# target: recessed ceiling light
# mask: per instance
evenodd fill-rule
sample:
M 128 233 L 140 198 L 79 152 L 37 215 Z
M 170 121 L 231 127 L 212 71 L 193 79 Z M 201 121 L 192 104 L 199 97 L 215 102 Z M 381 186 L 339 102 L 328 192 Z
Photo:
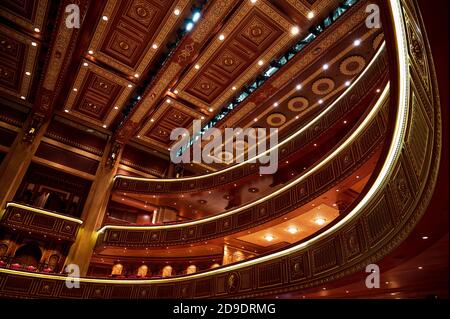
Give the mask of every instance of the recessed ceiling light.
M 344 119 L 343 124 L 347 124 L 347 121 L 345 120 Z
M 198 11 L 194 13 L 192 17 L 193 22 L 197 22 L 200 18 L 201 17 L 201 13 Z
M 323 67 L 324 70 L 326 70 L 330 67 L 329 66 L 328 64 L 324 64 Z
M 201 66 L 197 64 L 193 67 L 198 70 L 200 67 Z
M 140 138 L 140 135 L 137 135 L 137 138 Z M 145 207 L 146 207 L 146 206 L 145 205 Z
M 171 102 L 172 101 L 168 98 L 167 97 L 166 102 L 170 104 Z
M 28 76 L 32 75 L 31 74 L 31 72 L 27 71 L 24 73 Z
M 103 16 L 102 17 L 103 22 L 104 21 L 108 21 L 108 17 L 105 15 Z
M 65 109 L 64 112 L 69 113 L 69 110 L 67 109 Z
M 37 33 L 41 32 L 40 31 L 40 29 L 36 27 L 35 26 L 34 31 Z
M 298 26 L 293 26 L 290 31 L 292 35 L 296 35 L 298 34 L 300 30 Z
M 87 67 L 89 65 L 87 64 L 89 63 L 85 62 L 84 61 L 83 66 Z
M 287 230 L 289 233 L 294 234 L 298 232 L 298 228 L 295 226 L 289 226 Z
M 153 117 L 152 119 L 150 119 L 151 122 L 155 122 L 154 121 Z
M 116 110 L 119 108 L 116 106 L 113 108 Z
M 380 91 L 380 89 L 377 89 L 376 92 L 379 93 Z
M 175 89 L 174 92 L 174 94 L 178 94 L 179 93 L 178 90 Z
M 346 81 L 345 84 L 345 86 L 350 86 L 350 81 Z
M 279 105 L 278 102 L 276 102 L 272 105 L 275 107 L 277 107 Z
M 274 237 L 270 234 L 268 234 L 264 236 L 264 238 L 265 240 L 270 242 L 273 241 Z
M 139 74 L 137 73 L 135 73 L 134 76 L 135 78 L 139 78 Z
M 421 266 L 419 266 L 418 269 L 421 270 L 424 268 Z
M 132 84 L 128 84 L 127 86 L 128 88 L 132 88 Z
M 77 88 L 73 88 L 73 91 L 77 92 Z
M 194 25 L 194 23 L 193 22 L 189 22 L 188 24 L 187 22 L 186 29 L 187 31 L 191 31 L 193 29 Z
M 310 19 L 314 18 L 315 15 L 313 11 L 311 11 L 307 14 L 307 18 Z
M 152 46 L 153 49 L 157 49 L 158 47 L 158 46 L 155 42 Z
M 209 112 L 213 112 L 213 109 L 211 108 L 208 109 Z
M 108 125 L 103 125 L 103 128 L 106 128 L 107 126 Z
M 234 91 L 237 89 L 234 85 L 232 88 L 233 92 Z
M 299 116 L 298 115 L 294 118 L 299 119 Z
M 201 120 L 204 120 L 206 118 L 203 116 L 201 116 Z
M 320 104 L 324 103 L 323 102 L 323 100 L 321 99 L 317 102 Z
M 353 44 L 355 45 L 353 46 L 359 46 L 361 44 L 361 40 L 360 39 L 356 39 Z
M 259 60 L 258 63 L 259 66 L 262 66 L 264 62 L 263 60 Z
M 317 147 L 317 144 L 315 143 L 312 145 L 315 147 Z
M 256 4 L 257 0 L 250 0 L 250 2 L 254 4 L 255 2 Z
M 21 99 L 25 100 L 26 99 L 25 96 L 21 96 Z
M 296 90 L 299 90 L 303 87 L 299 84 L 297 85 L 296 86 Z
M 316 218 L 314 221 L 315 223 L 319 225 L 323 225 L 326 221 L 324 218 L 318 217 L 320 218 Z
M 37 43 L 33 41 L 34 42 L 31 42 L 32 47 L 33 46 L 37 46 Z
M 93 50 L 89 50 L 88 52 L 91 56 L 92 54 L 93 56 L 94 52 Z
M 175 9 L 174 12 L 174 14 L 178 16 L 179 14 L 180 16 L 180 10 L 179 9 Z
M 219 40 L 222 41 L 226 38 L 225 37 L 222 33 L 220 36 L 219 34 Z
M 255 117 L 254 122 L 257 122 L 259 120 L 256 118 Z
M 426 240 L 430 237 L 426 236 L 423 236 L 422 239 L 424 240 Z

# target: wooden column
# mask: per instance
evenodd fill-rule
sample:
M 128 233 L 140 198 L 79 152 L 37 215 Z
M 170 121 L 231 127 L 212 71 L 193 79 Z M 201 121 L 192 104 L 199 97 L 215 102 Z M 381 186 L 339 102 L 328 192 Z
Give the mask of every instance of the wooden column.
M 31 115 L 26 122 L 22 130 L 17 136 L 7 155 L 0 166 L 0 212 L 5 206 L 7 201 L 11 201 L 15 195 L 30 164 L 33 157 L 47 128 L 49 121 L 44 122 L 44 118 L 35 115 Z
M 82 215 L 83 225 L 79 231 L 76 239 L 72 246 L 66 259 L 65 265 L 70 264 L 75 264 L 79 266 L 80 270 L 80 276 L 83 277 L 87 275 L 90 261 L 97 239 L 97 230 L 101 227 L 106 211 L 113 185 L 113 179 L 116 174 L 120 160 L 122 145 L 115 143 L 109 143 L 103 156 L 101 164 L 97 170 L 95 179 L 93 183 L 84 207 Z

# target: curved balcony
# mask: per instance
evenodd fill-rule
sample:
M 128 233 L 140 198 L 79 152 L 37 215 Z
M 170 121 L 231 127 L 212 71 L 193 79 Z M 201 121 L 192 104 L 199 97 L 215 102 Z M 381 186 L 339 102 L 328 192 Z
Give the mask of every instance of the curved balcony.
M 313 116 L 308 117 L 308 121 L 299 125 L 300 129 L 276 145 L 279 151 L 280 163 L 294 154 L 325 132 L 338 121 L 340 122 L 356 108 L 357 102 L 363 100 L 371 92 L 371 88 L 376 85 L 386 72 L 387 60 L 383 44 L 370 63 L 357 78 L 352 85 L 347 88 L 344 93 L 328 106 Z M 246 178 L 252 175 L 258 175 L 259 167 L 255 162 L 255 160 L 269 153 L 272 149 L 266 152 L 243 162 L 213 173 L 198 176 L 173 179 L 152 179 L 117 175 L 114 179 L 114 191 L 124 193 L 147 194 L 175 194 L 205 191 L 215 188 L 219 188 L 227 184 L 232 184 L 238 180 Z
M 244 206 L 213 216 L 190 222 L 159 226 L 120 226 L 106 225 L 99 230 L 98 245 L 126 246 L 133 247 L 166 246 L 183 244 L 203 241 L 244 230 L 277 218 L 303 205 L 327 190 L 349 175 L 361 165 L 383 141 L 386 128 L 388 86 L 386 86 L 376 104 L 356 129 L 345 142 L 337 147 L 317 165 L 286 185 L 274 192 Z
M 17 203 L 9 202 L 6 206 L 5 210 L 0 221 L 0 226 L 9 228 L 14 231 L 18 230 L 36 234 L 60 240 L 74 241 L 76 237 L 79 228 L 82 223 L 82 220 L 69 216 Z
M 440 106 L 435 77 L 427 41 L 420 31 L 423 27 L 414 0 L 389 0 L 385 8 L 389 11 L 390 27 L 392 44 L 389 48 L 392 62 L 389 119 L 379 120 L 375 112 L 365 120 L 367 126 L 364 134 L 359 135 L 353 143 L 346 141 L 350 150 L 356 145 L 365 151 L 375 138 L 369 138 L 363 143 L 362 137 L 382 135 L 385 130 L 390 141 L 383 146 L 381 161 L 373 172 L 370 182 L 358 202 L 347 208 L 345 216 L 318 235 L 279 251 L 219 268 L 180 277 L 144 280 L 113 280 L 82 278 L 78 289 L 70 289 L 66 284 L 67 276 L 36 274 L 0 268 L 0 275 L 3 283 L 0 295 L 16 297 L 23 295 L 38 297 L 95 298 L 169 298 L 256 297 L 302 289 L 315 286 L 347 276 L 365 268 L 368 263 L 376 262 L 394 250 L 411 232 L 425 212 L 432 195 L 437 176 L 441 147 Z M 387 97 L 387 89 L 382 96 Z M 344 159 L 343 153 L 337 157 Z M 374 134 L 372 128 L 379 133 Z

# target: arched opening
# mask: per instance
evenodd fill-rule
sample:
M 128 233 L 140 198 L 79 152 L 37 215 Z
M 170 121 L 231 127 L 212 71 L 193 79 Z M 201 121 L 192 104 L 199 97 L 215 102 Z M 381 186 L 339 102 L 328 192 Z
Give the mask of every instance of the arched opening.
M 195 273 L 197 271 L 197 267 L 195 265 L 191 265 L 187 267 L 187 269 L 186 273 L 189 274 Z
M 137 276 L 140 277 L 146 277 L 148 272 L 148 267 L 145 265 L 141 265 L 138 269 L 138 271 Z
M 168 265 L 169 266 L 165 266 L 162 271 L 162 277 L 168 277 L 172 275 L 172 267 Z
M 114 276 L 120 276 L 122 273 L 123 269 L 123 265 L 119 263 L 115 264 L 112 268 L 112 272 L 111 275 Z
M 42 255 L 41 249 L 39 247 L 36 243 L 30 243 L 23 246 L 18 249 L 17 250 L 14 257 L 14 261 L 20 264 L 24 265 L 33 266 L 37 267 L 41 259 Z

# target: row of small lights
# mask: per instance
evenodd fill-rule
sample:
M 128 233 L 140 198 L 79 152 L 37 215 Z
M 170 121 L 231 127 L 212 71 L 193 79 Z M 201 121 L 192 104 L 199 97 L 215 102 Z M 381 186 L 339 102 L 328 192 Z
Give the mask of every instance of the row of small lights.
M 321 33 L 327 26 L 325 25 L 328 18 L 331 22 L 328 21 L 328 27 L 333 21 L 336 18 L 332 16 L 337 13 L 338 17 L 344 12 L 338 10 L 346 10 L 351 6 L 359 0 L 349 0 L 342 4 L 343 8 L 340 7 L 334 11 L 320 25 L 316 27 L 314 34 L 310 33 L 306 38 L 293 47 L 300 45 L 301 47 L 298 52 L 292 54 L 295 55 L 302 50 L 305 45 L 303 42 L 311 41 L 308 37 L 312 36 L 316 39 L 317 35 L 315 32 Z M 237 100 L 237 103 L 233 102 L 225 108 L 226 110 L 215 116 L 215 118 L 205 125 L 201 131 L 199 135 L 203 135 L 208 129 L 216 124 L 222 119 L 232 110 L 239 104 L 249 95 L 249 93 L 244 91 L 239 95 L 238 95 L 240 100 Z M 198 138 L 198 136 L 194 136 L 187 144 L 186 146 L 180 149 L 180 155 L 194 143 Z M 296 26 L 292 26 L 290 31 L 292 35 L 297 35 L 301 30 Z M 312 19 L 315 15 L 313 11 L 312 11 L 307 14 L 308 19 Z M 260 59 L 257 64 L 260 66 L 264 65 L 265 61 Z M 219 40 L 224 41 L 222 40 L 226 38 L 224 34 L 219 35 Z M 200 69 L 200 65 L 196 64 L 194 67 L 196 70 Z M 251 3 L 255 4 L 258 0 L 250 0 Z M 247 93 L 246 97 L 240 98 L 243 93 Z M 231 89 L 234 91 L 238 90 L 234 85 Z M 272 73 L 268 75 L 268 77 L 272 76 L 277 70 L 275 67 L 276 70 Z M 214 111 L 212 108 L 207 109 L 210 113 Z M 287 58 L 281 57 L 289 60 L 293 57 Z M 319 100 L 320 105 L 324 101 Z M 216 119 L 217 123 L 213 123 Z M 321 30 L 317 30 L 318 27 Z M 256 87 L 259 87 L 258 83 Z M 269 69 L 266 73 L 270 71 Z
M 37 42 L 33 41 L 31 41 L 31 44 L 33 47 L 37 47 Z M 40 33 L 40 29 L 37 27 L 35 27 L 33 32 Z M 29 71 L 25 71 L 25 75 L 27 76 L 31 76 L 31 72 Z M 24 96 L 19 97 L 23 100 L 24 100 L 27 98 Z
M 353 43 L 355 47 L 360 45 L 361 44 L 361 40 L 360 39 L 356 39 Z M 324 64 L 321 68 L 325 71 L 329 69 L 329 65 L 328 64 Z M 299 91 L 302 89 L 301 83 L 296 85 L 296 90 Z M 348 79 L 345 83 L 346 88 L 347 87 L 351 85 L 351 81 L 349 80 Z M 274 102 L 273 105 L 275 108 L 279 106 L 279 102 Z M 323 104 L 323 99 L 319 99 L 318 102 L 318 104 Z M 255 117 L 254 122 L 258 122 L 258 118 L 256 118 Z M 299 119 L 299 115 L 294 118 Z M 235 87 L 232 88 L 235 89 Z
M 188 31 L 192 30 L 193 27 L 195 23 L 199 20 L 200 16 L 200 12 L 195 12 L 192 17 L 192 19 L 186 26 L 186 30 Z M 181 13 L 180 9 L 176 8 L 173 12 L 174 15 L 179 16 Z M 151 48 L 155 50 L 159 47 L 157 43 L 153 43 Z M 102 19 L 102 20 L 106 22 L 109 20 L 108 16 L 104 15 L 103 14 Z M 94 54 L 95 53 L 93 49 L 89 49 L 88 52 L 89 55 L 93 56 Z M 136 73 L 132 76 L 137 79 L 141 76 L 137 73 Z M 89 65 L 86 61 L 85 63 L 84 61 L 83 66 L 88 67 Z M 133 86 L 131 83 L 126 86 L 129 88 L 133 88 Z M 79 90 L 77 88 L 73 88 L 73 91 L 76 92 Z M 71 111 L 65 108 L 65 112 L 68 113 Z M 137 96 L 137 100 L 141 100 L 141 96 Z M 117 105 L 113 108 L 118 111 L 118 109 Z M 107 127 L 106 123 L 103 127 L 103 128 L 107 128 Z M 152 123 L 155 120 L 151 119 Z

